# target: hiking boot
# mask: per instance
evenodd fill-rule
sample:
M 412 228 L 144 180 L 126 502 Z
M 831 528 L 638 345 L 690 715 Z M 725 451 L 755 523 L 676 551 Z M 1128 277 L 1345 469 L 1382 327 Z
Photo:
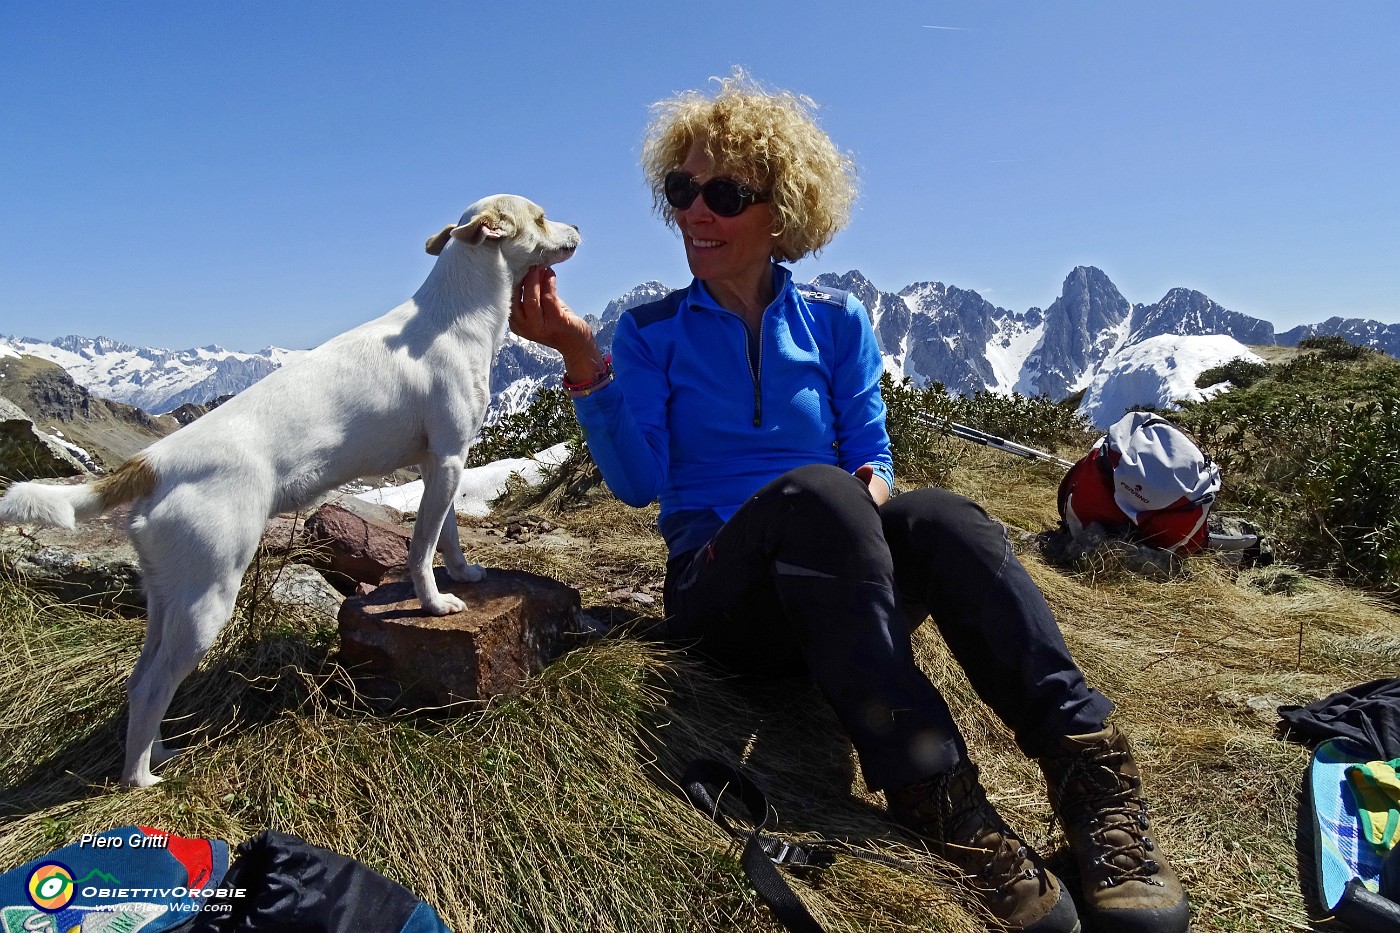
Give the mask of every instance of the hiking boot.
M 1150 833 L 1148 806 L 1140 794 L 1141 777 L 1124 734 L 1112 725 L 1098 732 L 1062 738 L 1059 753 L 1038 760 L 1048 782 L 1051 806 L 1060 820 L 1080 868 L 1085 916 L 1099 929 L 1135 933 L 1181 933 L 1189 929 L 1189 905 L 1182 887 Z
M 1046 869 L 1037 854 L 1010 829 L 985 796 L 975 765 L 965 761 L 950 771 L 886 792 L 891 817 L 930 841 L 934 852 L 964 872 L 962 882 L 1007 929 L 1035 933 L 1076 933 L 1081 927 L 1073 902 L 1057 878 Z

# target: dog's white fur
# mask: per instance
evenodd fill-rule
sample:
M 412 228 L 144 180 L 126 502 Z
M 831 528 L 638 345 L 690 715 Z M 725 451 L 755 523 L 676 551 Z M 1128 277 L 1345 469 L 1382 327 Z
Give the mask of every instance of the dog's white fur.
M 160 781 L 150 770 L 171 756 L 160 741 L 160 724 L 179 683 L 195 668 L 229 618 L 242 577 L 271 514 L 304 506 L 320 493 L 358 477 L 419 464 L 425 487 L 410 547 L 409 574 L 424 610 L 438 616 L 463 610 L 463 601 L 438 589 L 431 570 L 435 544 L 452 580 L 477 582 L 485 572 L 462 556 L 453 504 L 468 448 L 488 410 L 490 364 L 505 335 L 513 291 L 531 265 L 549 266 L 570 257 L 580 241 L 576 227 L 547 220 L 538 205 L 514 195 L 495 195 L 472 204 L 458 223 L 429 240 L 428 250 L 441 255 L 414 297 L 384 315 L 331 340 L 142 452 L 109 477 L 83 486 L 17 483 L 0 500 L 0 520 L 71 528 L 121 502 L 134 500 L 128 530 L 140 558 L 149 616 L 143 649 L 127 684 L 130 708 L 122 781 L 129 786 L 148 786 Z

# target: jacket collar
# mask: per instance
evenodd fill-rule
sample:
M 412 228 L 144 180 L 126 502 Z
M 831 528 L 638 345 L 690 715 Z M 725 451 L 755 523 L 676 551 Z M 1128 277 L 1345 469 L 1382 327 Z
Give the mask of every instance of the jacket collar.
M 693 278 L 687 296 L 689 307 L 693 310 L 707 309 L 730 312 L 717 303 L 701 280 Z M 777 306 L 785 302 L 792 287 L 790 270 L 781 264 L 772 263 L 771 267 L 774 278 L 775 297 L 769 308 Z

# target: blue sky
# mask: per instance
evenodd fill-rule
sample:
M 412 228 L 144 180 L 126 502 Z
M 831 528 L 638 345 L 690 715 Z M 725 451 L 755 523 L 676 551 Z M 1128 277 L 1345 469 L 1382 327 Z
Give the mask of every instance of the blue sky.
M 558 271 L 566 299 L 584 313 L 650 278 L 678 287 L 689 280 L 679 243 L 652 213 L 636 161 L 649 103 L 742 65 L 763 82 L 814 97 L 825 129 L 857 160 L 862 194 L 851 224 L 820 257 L 797 264 L 799 278 L 858 268 L 886 291 L 929 279 L 976 290 L 995 304 L 1020 311 L 1052 302 L 1073 265 L 1100 266 L 1131 302 L 1154 302 L 1175 285 L 1199 289 L 1226 307 L 1288 327 L 1337 315 L 1400 323 L 1400 2 L 1258 0 L 1152 3 L 1037 0 L 963 2 L 643 3 L 196 2 L 2 0 L 0 13 L 0 333 L 48 338 L 74 333 L 154 346 L 307 347 L 385 311 L 411 294 L 431 265 L 420 244 L 479 196 L 504 191 L 526 195 L 584 232 L 581 252 Z

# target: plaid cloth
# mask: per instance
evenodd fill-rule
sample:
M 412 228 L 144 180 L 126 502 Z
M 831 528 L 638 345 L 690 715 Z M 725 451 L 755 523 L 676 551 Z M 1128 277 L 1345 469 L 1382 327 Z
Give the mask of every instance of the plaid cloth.
M 1372 756 L 1360 746 L 1342 739 L 1334 739 L 1322 743 L 1316 749 L 1310 766 L 1308 780 L 1311 799 L 1318 889 L 1329 911 L 1335 908 L 1348 882 L 1359 877 L 1370 891 L 1378 892 L 1383 854 L 1365 840 L 1354 795 L 1346 775 L 1347 767 L 1372 761 Z

